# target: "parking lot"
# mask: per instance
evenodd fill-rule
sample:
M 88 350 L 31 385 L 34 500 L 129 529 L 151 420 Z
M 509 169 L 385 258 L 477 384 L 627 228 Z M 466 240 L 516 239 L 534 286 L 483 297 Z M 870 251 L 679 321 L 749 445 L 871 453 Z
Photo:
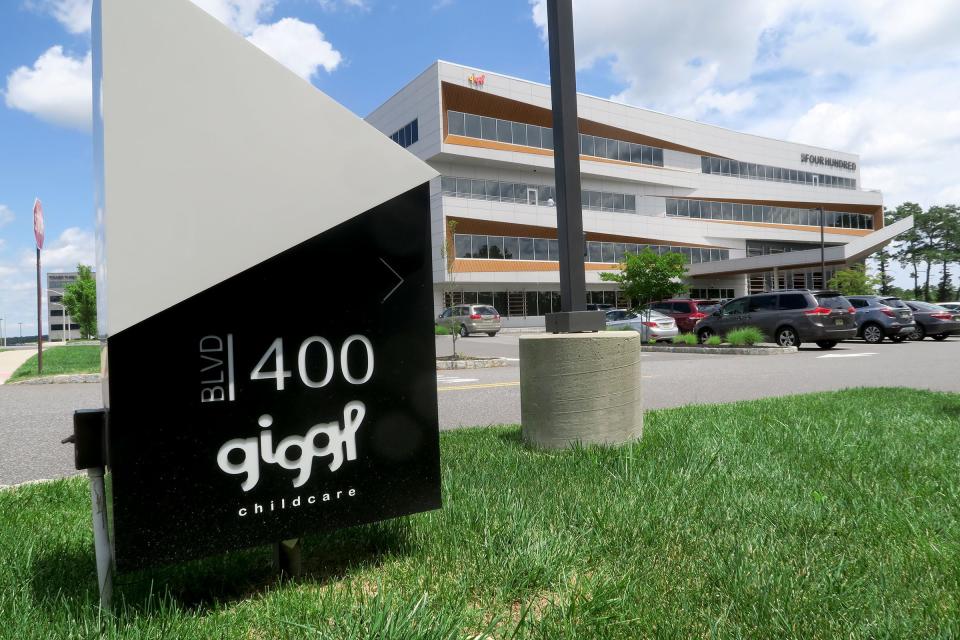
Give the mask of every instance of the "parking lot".
M 935 390 L 960 392 L 960 337 L 952 337 L 943 342 L 925 341 L 871 345 L 858 341 L 843 343 L 831 351 L 804 347 L 797 354 L 758 356 L 642 353 L 642 366 L 644 405 L 650 409 L 684 405 L 735 401 L 861 386 L 905 386 Z M 0 385 L 0 436 L 5 444 L 0 450 L 0 485 L 73 475 L 72 448 L 59 443 L 70 431 L 73 410 L 100 406 L 100 384 L 60 384 L 56 385 Z M 519 360 L 519 336 L 501 334 L 495 337 L 479 336 L 458 340 L 458 351 L 470 355 L 507 357 L 509 366 L 500 368 L 444 371 L 436 372 L 441 429 L 520 423 Z M 450 337 L 437 337 L 437 355 L 450 354 Z
M 862 386 L 907 386 L 925 389 L 960 392 L 960 337 L 952 337 L 942 342 L 928 340 L 895 344 L 888 341 L 871 346 L 859 340 L 842 343 L 828 352 L 812 346 L 801 346 L 799 354 L 748 356 L 705 354 L 642 353 L 642 366 L 644 405 L 652 409 L 690 404 L 718 403 Z M 441 427 L 447 429 L 468 426 L 520 422 L 519 370 L 519 335 L 501 335 L 495 337 L 479 336 L 458 340 L 458 351 L 468 355 L 505 357 L 513 359 L 510 367 L 438 372 Z M 437 338 L 438 354 L 450 354 L 450 338 Z

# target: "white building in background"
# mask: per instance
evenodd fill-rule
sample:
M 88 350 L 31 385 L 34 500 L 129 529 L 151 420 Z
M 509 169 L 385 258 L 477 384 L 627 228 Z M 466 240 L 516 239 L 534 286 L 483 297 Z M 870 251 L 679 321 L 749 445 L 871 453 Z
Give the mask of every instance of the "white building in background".
M 81 339 L 79 324 L 72 320 L 63 304 L 62 299 L 67 286 L 75 282 L 78 277 L 78 272 L 64 273 L 47 273 L 48 340 L 53 341 L 59 341 Z
M 615 270 L 624 253 L 649 249 L 683 253 L 688 259 L 691 297 L 732 297 L 775 288 L 821 288 L 819 206 L 824 209 L 827 281 L 835 270 L 864 259 L 913 224 L 908 219 L 884 229 L 882 194 L 862 187 L 858 155 L 746 134 L 580 94 L 578 104 L 588 302 L 616 303 L 616 286 L 600 281 L 600 272 Z M 443 174 L 431 184 L 435 310 L 462 301 L 494 304 L 509 324 L 537 324 L 547 310 L 559 310 L 559 290 L 550 87 L 438 60 L 368 116 L 366 120 Z

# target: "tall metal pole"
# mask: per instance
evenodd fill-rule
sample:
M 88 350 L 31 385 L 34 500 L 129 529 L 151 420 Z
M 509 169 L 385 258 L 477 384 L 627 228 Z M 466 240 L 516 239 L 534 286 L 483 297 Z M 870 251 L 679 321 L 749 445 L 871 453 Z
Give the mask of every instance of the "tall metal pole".
M 557 227 L 559 243 L 561 306 L 563 312 L 583 311 L 586 307 L 585 270 L 582 254 L 583 229 L 581 199 L 581 189 L 573 27 L 572 0 L 547 0 L 547 7 L 553 123 L 554 158 L 557 196 Z
M 824 227 L 824 211 L 822 207 L 818 207 L 819 214 L 820 230 L 821 266 L 821 289 L 827 289 L 827 285 L 825 269 L 825 258 Z
M 37 321 L 38 331 L 38 373 L 42 373 L 42 312 L 41 295 L 42 291 L 41 284 L 41 273 L 40 248 L 37 247 L 36 255 L 37 275 Z

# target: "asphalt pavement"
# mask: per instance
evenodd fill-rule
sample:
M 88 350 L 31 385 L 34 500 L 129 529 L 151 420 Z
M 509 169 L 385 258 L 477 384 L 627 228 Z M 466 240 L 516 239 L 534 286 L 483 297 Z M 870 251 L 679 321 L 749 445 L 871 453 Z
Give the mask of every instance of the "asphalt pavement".
M 862 386 L 903 386 L 960 393 L 960 338 L 955 337 L 943 342 L 926 341 L 870 345 L 860 342 L 843 343 L 831 351 L 804 347 L 796 354 L 757 356 L 643 353 L 641 363 L 645 407 L 652 409 L 686 405 L 736 401 Z M 0 385 L 0 486 L 73 474 L 72 448 L 59 442 L 72 432 L 72 414 L 75 409 L 101 406 L 100 384 L 59 384 L 55 385 Z M 471 355 L 510 358 L 508 367 L 442 371 L 437 372 L 440 423 L 442 429 L 520 423 L 519 362 L 519 335 L 500 335 L 495 337 L 479 336 L 458 340 L 458 351 Z M 437 352 L 441 355 L 450 353 L 450 337 L 437 338 Z

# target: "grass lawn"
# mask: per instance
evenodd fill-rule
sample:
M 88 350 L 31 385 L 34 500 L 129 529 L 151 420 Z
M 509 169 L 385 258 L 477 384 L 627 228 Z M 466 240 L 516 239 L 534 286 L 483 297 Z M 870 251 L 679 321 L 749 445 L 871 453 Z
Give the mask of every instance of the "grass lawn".
M 84 345 L 70 346 L 66 345 L 45 349 L 43 353 L 43 376 L 51 375 L 81 373 L 98 373 L 100 369 L 100 346 Z M 10 381 L 21 380 L 27 378 L 38 377 L 37 368 L 37 356 L 33 355 L 12 374 Z
M 87 483 L 79 478 L 0 492 L 0 636 L 14 638 L 94 638 L 104 623 L 109 638 L 468 638 L 485 631 L 493 638 L 538 638 L 737 637 L 780 638 L 957 637 L 960 633 L 960 395 L 900 389 L 870 389 L 649 412 L 643 441 L 617 449 L 585 448 L 557 453 L 532 452 L 521 445 L 515 426 L 442 434 L 444 510 L 307 539 L 304 578 L 281 584 L 270 573 L 268 551 L 259 549 L 160 571 L 125 576 L 118 581 L 116 619 L 98 620 Z

